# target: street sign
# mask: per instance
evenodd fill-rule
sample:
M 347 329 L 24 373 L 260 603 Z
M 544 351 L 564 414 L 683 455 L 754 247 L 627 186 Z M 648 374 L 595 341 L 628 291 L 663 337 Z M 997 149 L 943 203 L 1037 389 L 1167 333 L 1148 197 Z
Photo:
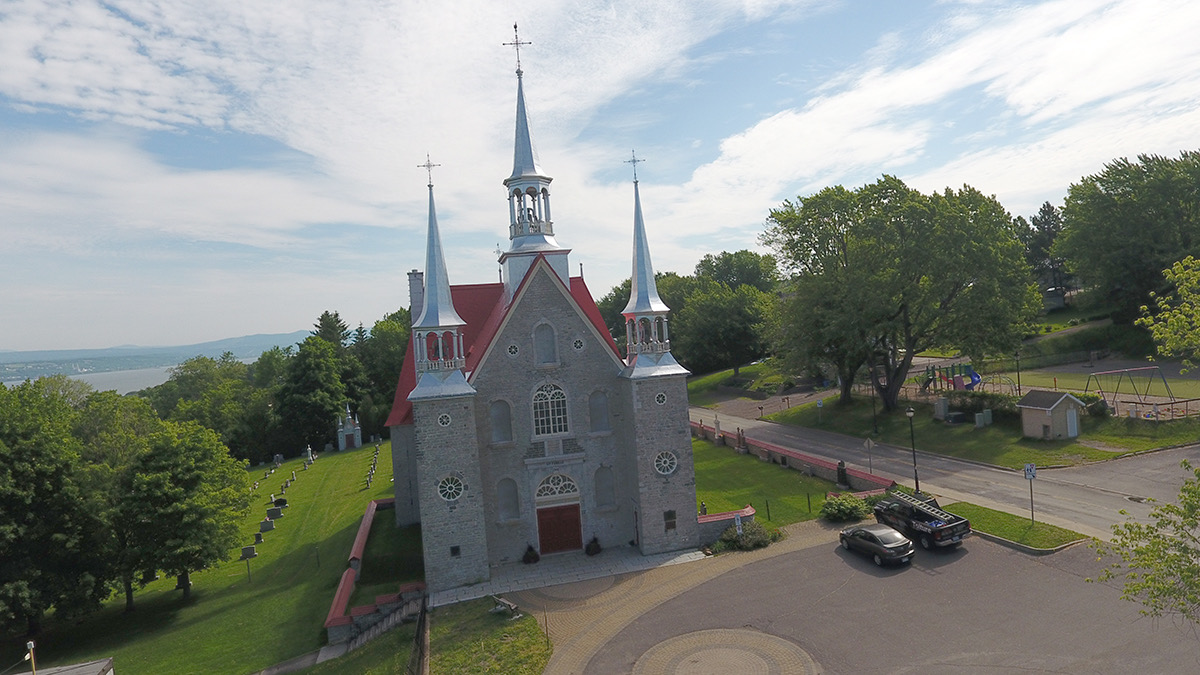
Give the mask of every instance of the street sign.
M 1026 463 L 1024 467 L 1025 473 L 1025 478 L 1029 481 L 1030 491 L 1030 502 L 1031 526 L 1034 522 L 1034 505 L 1033 482 L 1036 477 L 1036 465 L 1032 463 Z
M 736 531 L 739 536 L 743 534 L 742 518 L 740 513 L 736 513 L 734 519 L 735 521 Z
M 869 473 L 873 474 L 872 457 L 872 450 L 875 444 L 876 443 L 872 439 L 868 437 L 864 442 L 864 446 L 867 450 L 868 456 Z

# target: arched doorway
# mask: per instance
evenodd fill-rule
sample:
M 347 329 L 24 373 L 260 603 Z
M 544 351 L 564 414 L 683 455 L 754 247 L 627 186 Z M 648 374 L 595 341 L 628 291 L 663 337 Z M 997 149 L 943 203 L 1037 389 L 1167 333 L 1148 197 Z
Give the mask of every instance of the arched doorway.
M 578 486 L 572 478 L 565 474 L 552 474 L 544 479 L 539 485 L 535 493 L 540 554 L 547 554 L 582 549 L 581 517 Z

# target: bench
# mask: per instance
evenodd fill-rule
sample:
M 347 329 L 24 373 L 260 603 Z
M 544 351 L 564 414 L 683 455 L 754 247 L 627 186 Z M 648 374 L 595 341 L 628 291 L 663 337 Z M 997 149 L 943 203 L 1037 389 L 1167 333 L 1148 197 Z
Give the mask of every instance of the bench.
M 521 618 L 521 614 L 517 605 L 509 600 L 493 595 L 489 597 L 496 602 L 496 606 L 488 612 L 497 613 L 507 612 L 510 616 L 510 620 Z

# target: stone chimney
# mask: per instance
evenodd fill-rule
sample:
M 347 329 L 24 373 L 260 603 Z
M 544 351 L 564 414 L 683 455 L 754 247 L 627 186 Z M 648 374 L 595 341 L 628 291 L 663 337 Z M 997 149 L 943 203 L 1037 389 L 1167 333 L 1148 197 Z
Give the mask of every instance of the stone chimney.
M 424 273 L 415 269 L 408 272 L 410 303 L 410 314 L 414 322 L 422 312 L 424 304 Z

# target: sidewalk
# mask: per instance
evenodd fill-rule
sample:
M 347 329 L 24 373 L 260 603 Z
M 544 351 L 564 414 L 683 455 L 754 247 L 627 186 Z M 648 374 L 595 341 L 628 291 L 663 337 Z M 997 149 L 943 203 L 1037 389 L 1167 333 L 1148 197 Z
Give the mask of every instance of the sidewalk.
M 554 645 L 553 655 L 545 671 L 547 675 L 581 674 L 599 650 L 638 617 L 682 593 L 745 565 L 819 545 L 835 545 L 840 526 L 813 520 L 784 527 L 787 538 L 766 548 L 748 552 L 734 552 L 711 557 L 692 565 L 659 566 L 638 573 L 624 574 L 578 583 L 552 585 L 511 594 L 507 597 L 535 616 Z

